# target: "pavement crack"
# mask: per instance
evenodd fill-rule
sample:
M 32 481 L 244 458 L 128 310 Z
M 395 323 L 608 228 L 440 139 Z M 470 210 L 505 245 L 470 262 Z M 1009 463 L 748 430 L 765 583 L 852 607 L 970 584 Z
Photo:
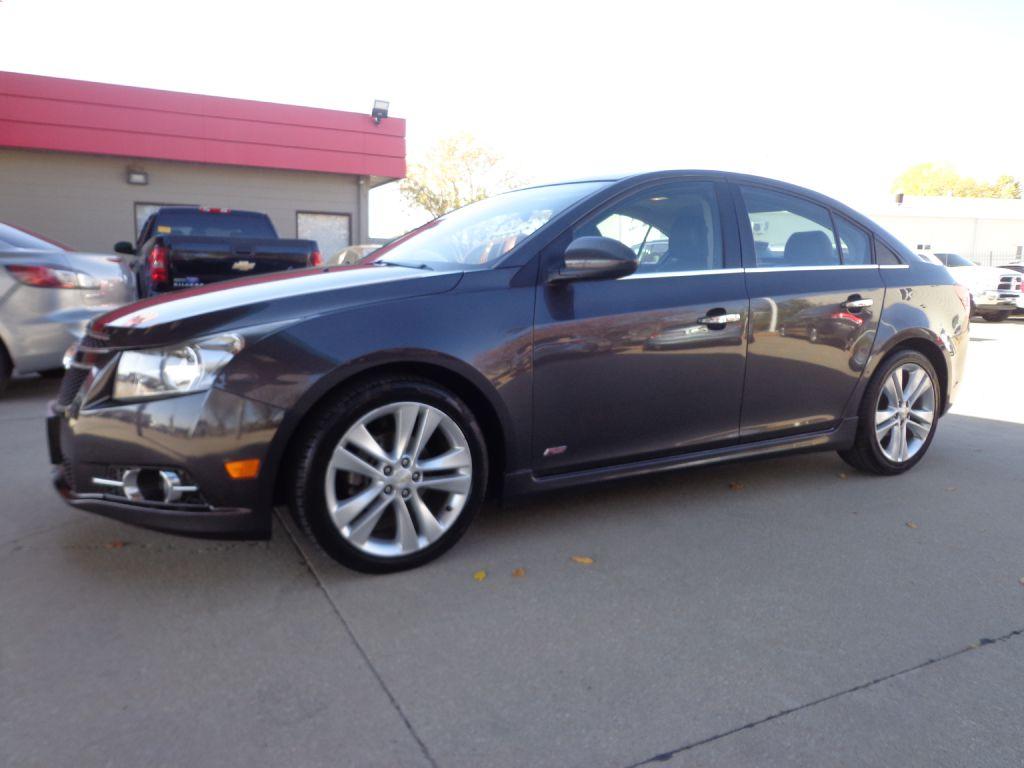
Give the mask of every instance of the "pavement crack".
M 944 655 L 931 658 L 914 666 L 903 669 L 794 707 L 788 708 L 767 716 L 702 739 L 687 743 L 679 747 L 626 766 L 626 768 L 637 768 L 661 762 L 667 762 L 675 756 L 687 751 L 716 741 L 803 710 L 811 708 L 846 695 L 861 691 L 890 680 L 954 658 L 982 647 L 1007 641 L 1015 637 L 1024 635 L 1024 627 L 994 638 L 983 638 L 965 647 Z
M 369 668 L 408 731 L 419 747 L 424 757 L 433 768 L 438 768 L 438 764 L 430 753 L 426 745 L 416 731 L 406 714 L 365 650 L 356 637 L 350 626 L 309 558 L 300 546 L 293 531 L 279 510 L 275 507 L 275 513 L 293 545 L 300 555 L 307 569 L 328 602 L 339 621 L 360 655 Z

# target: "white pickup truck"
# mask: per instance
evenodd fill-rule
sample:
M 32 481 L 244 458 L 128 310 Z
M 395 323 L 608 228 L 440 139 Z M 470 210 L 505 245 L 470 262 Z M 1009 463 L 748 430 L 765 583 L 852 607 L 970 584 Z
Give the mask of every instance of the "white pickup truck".
M 946 266 L 958 282 L 968 288 L 971 294 L 973 309 L 972 314 L 979 315 L 988 322 L 1002 322 L 1024 304 L 1022 297 L 1022 273 L 998 267 L 981 266 L 960 255 L 951 253 L 933 253 L 929 254 Z

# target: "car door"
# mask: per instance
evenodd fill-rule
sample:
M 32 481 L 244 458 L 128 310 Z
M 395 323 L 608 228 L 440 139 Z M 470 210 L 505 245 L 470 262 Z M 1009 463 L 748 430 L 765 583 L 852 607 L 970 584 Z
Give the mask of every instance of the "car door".
M 749 440 L 827 429 L 837 424 L 862 373 L 873 343 L 884 298 L 884 285 L 873 257 L 869 233 L 845 217 L 812 200 L 771 186 L 739 185 L 733 189 L 743 245 L 747 288 L 750 298 L 750 318 L 740 438 Z
M 738 436 L 748 302 L 742 273 L 735 213 L 726 185 L 709 181 L 696 180 L 665 183 L 628 192 L 581 221 L 544 253 L 535 309 L 533 454 L 538 474 L 616 463 L 735 442 Z M 621 279 L 550 284 L 544 279 L 549 270 L 561 267 L 561 254 L 574 237 L 598 235 L 616 238 L 641 257 L 637 273 Z

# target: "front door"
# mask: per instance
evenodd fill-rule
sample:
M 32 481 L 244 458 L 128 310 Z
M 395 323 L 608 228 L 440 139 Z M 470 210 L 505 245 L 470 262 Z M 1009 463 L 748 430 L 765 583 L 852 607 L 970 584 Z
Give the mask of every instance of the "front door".
M 864 230 L 839 214 L 809 200 L 774 188 L 741 185 L 735 198 L 739 210 L 751 314 L 740 437 L 749 440 L 828 429 L 837 425 L 861 376 L 873 343 L 884 298 L 884 285 L 872 255 L 871 238 Z
M 631 192 L 581 222 L 560 240 L 562 249 L 573 237 L 600 235 L 620 240 L 636 252 L 640 262 L 637 273 L 622 279 L 549 285 L 540 276 L 535 313 L 533 464 L 539 474 L 610 464 L 736 442 L 738 437 L 748 302 L 740 261 L 736 221 L 727 186 L 709 181 L 680 181 Z

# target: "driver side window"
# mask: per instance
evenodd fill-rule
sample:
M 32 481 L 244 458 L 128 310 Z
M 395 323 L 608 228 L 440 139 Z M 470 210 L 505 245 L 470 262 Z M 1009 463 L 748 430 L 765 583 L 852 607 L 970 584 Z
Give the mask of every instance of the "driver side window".
M 598 235 L 618 240 L 638 255 L 639 265 L 637 273 L 664 273 L 721 269 L 723 264 L 720 218 L 713 184 L 709 182 L 680 182 L 638 192 L 609 206 L 578 225 L 574 231 L 574 237 Z

